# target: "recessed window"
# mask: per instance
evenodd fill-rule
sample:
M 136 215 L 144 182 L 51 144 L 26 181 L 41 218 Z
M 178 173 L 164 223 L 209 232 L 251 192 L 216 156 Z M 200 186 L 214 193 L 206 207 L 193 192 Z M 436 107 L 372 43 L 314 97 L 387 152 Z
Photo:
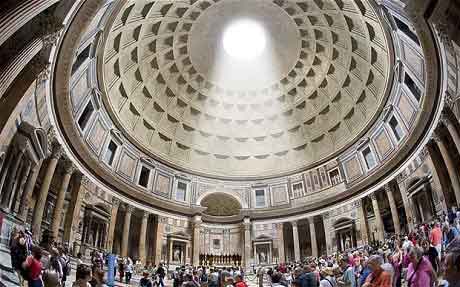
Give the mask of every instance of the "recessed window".
M 362 154 L 364 158 L 367 168 L 368 169 L 369 169 L 373 168 L 376 164 L 375 158 L 369 146 L 362 151 Z
M 405 72 L 404 82 L 411 92 L 418 102 L 419 100 L 420 102 L 421 95 L 421 91 L 410 76 L 406 73 Z
M 78 54 L 76 59 L 72 67 L 72 71 L 71 72 L 72 74 L 79 69 L 79 68 L 85 61 L 85 60 L 89 58 L 90 51 L 91 45 L 88 45 L 87 47 Z
M 112 165 L 114 160 L 115 155 L 118 147 L 118 145 L 111 140 L 108 146 L 107 150 L 105 154 L 104 160 L 108 165 Z
M 401 126 L 398 121 L 394 116 L 392 116 L 389 122 L 389 124 L 398 142 L 401 140 L 404 135 L 404 133 Z
M 300 183 L 296 183 L 292 185 L 293 192 L 293 196 L 295 197 L 299 197 L 303 195 L 304 194 L 304 190 L 302 182 L 298 182 Z
M 262 190 L 255 190 L 255 199 L 256 207 L 264 207 L 265 205 L 265 190 L 261 189 Z
M 413 32 L 407 24 L 395 17 L 393 17 L 398 28 L 401 31 L 416 43 L 419 45 L 420 45 L 417 35 Z
M 81 130 L 85 130 L 86 127 L 93 113 L 94 109 L 94 108 L 91 101 L 89 101 L 79 118 L 78 120 L 78 124 L 81 129 Z
M 139 175 L 139 177 L 138 184 L 143 187 L 146 188 L 148 187 L 148 185 L 150 174 L 150 169 L 146 168 L 147 167 L 142 166 L 141 171 Z
M 186 199 L 187 184 L 183 182 L 178 182 L 177 186 L 176 195 L 176 200 L 179 201 L 185 201 Z
M 340 174 L 338 169 L 334 169 L 329 172 L 329 176 L 332 184 L 333 185 L 339 184 L 341 181 L 341 179 Z

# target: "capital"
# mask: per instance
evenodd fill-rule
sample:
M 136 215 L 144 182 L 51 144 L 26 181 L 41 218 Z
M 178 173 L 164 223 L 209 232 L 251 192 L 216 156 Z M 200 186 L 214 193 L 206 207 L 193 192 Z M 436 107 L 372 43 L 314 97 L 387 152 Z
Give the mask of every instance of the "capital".
M 125 205 L 126 213 L 130 213 L 130 214 L 134 211 L 134 207 L 128 204 Z
M 372 201 L 377 200 L 377 197 L 375 192 L 373 193 L 372 193 L 368 196 L 370 197 Z
M 297 221 L 293 221 L 291 222 L 290 222 L 293 228 L 295 227 L 296 229 L 297 225 Z
M 432 137 L 431 135 L 432 140 L 436 143 L 442 143 L 442 139 L 438 133 L 437 132 L 433 132 Z
M 387 194 L 388 193 L 392 193 L 392 189 L 390 184 L 389 183 L 385 185 L 384 188 Z
M 149 213 L 145 211 L 144 210 L 142 218 L 145 220 L 149 218 L 150 214 L 151 213 Z
M 118 208 L 120 204 L 120 200 L 118 198 L 114 197 L 112 197 L 112 207 L 116 207 Z
M 69 159 L 65 159 L 63 165 L 65 174 L 72 174 L 76 171 L 78 170 L 71 160 Z

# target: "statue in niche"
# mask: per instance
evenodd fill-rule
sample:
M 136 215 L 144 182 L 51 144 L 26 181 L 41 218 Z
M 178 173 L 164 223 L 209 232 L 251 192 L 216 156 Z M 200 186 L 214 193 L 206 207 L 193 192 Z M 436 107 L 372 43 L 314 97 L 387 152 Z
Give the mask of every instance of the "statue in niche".
M 173 254 L 173 261 L 180 262 L 181 262 L 181 252 L 180 248 L 175 248 Z

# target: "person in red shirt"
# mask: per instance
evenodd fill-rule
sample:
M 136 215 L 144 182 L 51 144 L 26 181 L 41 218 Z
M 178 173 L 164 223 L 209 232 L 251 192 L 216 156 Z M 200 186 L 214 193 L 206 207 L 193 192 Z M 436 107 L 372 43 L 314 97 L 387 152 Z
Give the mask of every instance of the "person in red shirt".
M 248 287 L 248 285 L 243 281 L 243 277 L 240 275 L 236 275 L 235 279 L 236 283 L 235 282 L 235 287 Z
M 42 265 L 41 261 L 42 255 L 42 250 L 39 246 L 34 246 L 32 249 L 32 255 L 28 257 L 27 258 L 25 262 L 23 264 L 23 268 L 28 271 L 28 286 L 31 287 L 43 287 L 43 282 L 41 277 L 42 269 Z
M 431 230 L 429 239 L 431 244 L 437 251 L 439 260 L 441 260 L 441 256 L 442 238 L 442 232 L 441 228 L 440 223 L 436 222 L 435 227 Z

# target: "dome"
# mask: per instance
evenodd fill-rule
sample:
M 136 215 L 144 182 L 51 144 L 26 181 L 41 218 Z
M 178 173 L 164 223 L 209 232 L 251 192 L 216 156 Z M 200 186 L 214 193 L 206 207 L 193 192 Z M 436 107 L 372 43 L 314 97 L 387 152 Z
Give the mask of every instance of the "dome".
M 386 101 L 393 62 L 391 47 L 379 15 L 370 1 L 268 1 L 262 0 L 190 1 L 154 2 L 142 0 L 128 1 L 115 9 L 105 31 L 98 62 L 100 85 L 103 100 L 115 125 L 132 143 L 151 157 L 181 170 L 212 177 L 229 178 L 255 178 L 272 177 L 295 172 L 327 161 L 355 142 L 375 120 Z M 233 40 L 235 49 L 254 38 L 257 41 L 241 48 L 243 59 L 234 58 L 228 50 L 230 38 L 225 38 L 233 28 L 241 30 Z M 249 58 L 244 56 L 244 51 L 251 55 L 252 47 L 259 45 L 259 54 Z M 251 27 L 255 27 L 254 35 L 245 37 L 241 31 L 251 32 Z

